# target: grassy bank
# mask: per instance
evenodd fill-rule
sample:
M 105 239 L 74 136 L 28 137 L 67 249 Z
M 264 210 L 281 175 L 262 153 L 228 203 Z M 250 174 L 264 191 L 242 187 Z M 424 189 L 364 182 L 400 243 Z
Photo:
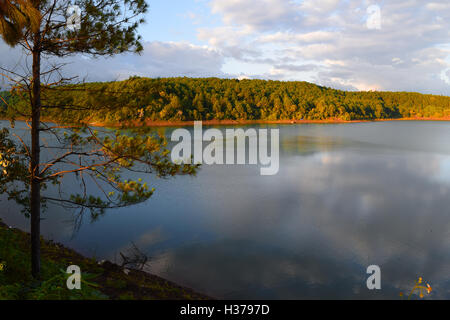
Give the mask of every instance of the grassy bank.
M 136 270 L 126 270 L 115 264 L 108 262 L 100 263 L 94 259 L 87 258 L 68 248 L 54 242 L 41 239 L 42 261 L 42 280 L 38 282 L 34 281 L 31 276 L 29 234 L 20 230 L 9 227 L 0 221 L 0 299 L 36 299 L 40 300 L 69 299 L 154 299 L 158 300 L 167 299 L 208 299 L 208 297 L 151 274 Z M 81 290 L 68 290 L 66 286 L 67 275 L 65 271 L 69 265 L 78 265 L 82 273 L 82 279 Z

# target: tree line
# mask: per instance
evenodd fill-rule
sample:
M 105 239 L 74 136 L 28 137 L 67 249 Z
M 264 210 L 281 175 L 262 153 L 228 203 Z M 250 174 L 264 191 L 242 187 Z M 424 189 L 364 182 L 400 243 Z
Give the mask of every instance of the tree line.
M 132 77 L 125 81 L 101 82 L 43 88 L 42 100 L 43 108 L 43 116 L 53 119 L 73 119 L 77 121 L 87 120 L 105 123 L 115 123 L 134 120 L 169 121 L 214 120 L 346 120 L 365 120 L 407 118 L 441 118 L 450 116 L 450 97 L 406 92 L 352 92 L 333 89 L 306 82 L 291 82 L 256 80 L 246 80 L 211 78 L 150 78 Z M 14 105 L 20 108 L 21 102 L 26 109 L 26 99 L 16 99 Z M 3 107 L 4 116 L 8 116 L 8 108 Z M 2 96 L 7 99 L 12 99 L 11 94 Z M 71 106 L 66 111 L 63 106 Z

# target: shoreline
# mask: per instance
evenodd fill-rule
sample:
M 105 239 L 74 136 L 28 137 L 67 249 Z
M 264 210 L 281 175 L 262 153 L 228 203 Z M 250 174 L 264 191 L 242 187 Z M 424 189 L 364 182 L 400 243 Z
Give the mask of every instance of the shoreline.
M 376 122 L 399 121 L 450 121 L 450 116 L 448 117 L 423 117 L 419 118 L 414 117 L 402 118 L 377 119 L 365 120 L 348 120 L 336 119 L 314 120 L 233 120 L 195 120 L 198 121 L 202 121 L 202 125 L 211 126 L 241 125 L 264 124 L 283 124 L 287 125 L 298 124 L 340 124 L 361 123 Z M 90 126 L 101 127 L 121 128 L 128 127 L 138 128 L 143 127 L 174 127 L 193 126 L 195 121 L 193 120 L 180 121 L 158 120 L 154 121 L 150 120 L 138 121 L 140 120 L 134 120 L 120 125 L 116 123 L 98 122 L 95 121 L 84 123 Z M 43 118 L 40 121 L 57 123 L 55 120 Z M 25 121 L 28 119 L 21 118 L 17 118 L 16 121 Z M 0 118 L 0 120 L 8 121 L 11 119 L 4 118 Z
M 215 300 L 211 297 L 197 292 L 190 288 L 182 286 L 158 276 L 144 271 L 124 267 L 106 260 L 98 261 L 93 258 L 86 257 L 76 251 L 61 244 L 41 237 L 41 261 L 43 266 L 52 266 L 64 270 L 70 265 L 79 265 L 83 274 L 96 275 L 88 281 L 95 284 L 100 292 L 109 300 L 123 299 L 128 300 L 144 300 L 148 299 L 165 300 Z M 0 217 L 0 241 L 5 242 L 9 249 L 17 253 L 26 259 L 25 265 L 29 265 L 29 249 L 30 234 L 17 228 L 11 227 L 4 223 Z M 29 286 L 27 279 L 30 275 L 30 270 L 23 268 L 24 261 L 17 261 L 18 254 L 11 255 L 0 250 L 0 263 L 4 263 L 5 269 L 1 272 L 23 273 L 24 277 L 20 284 L 25 287 Z M 0 289 L 11 284 L 0 282 Z M 9 276 L 14 277 L 14 273 Z M 63 286 L 66 284 L 58 284 Z
M 202 125 L 209 126 L 243 125 L 262 124 L 283 124 L 287 125 L 298 124 L 342 124 L 359 123 L 376 122 L 399 121 L 450 121 L 450 116 L 439 118 L 432 117 L 414 118 L 400 118 L 384 119 L 362 120 L 348 120 L 336 119 L 314 120 L 197 120 L 202 121 Z M 88 125 L 103 127 L 174 127 L 193 126 L 195 121 L 194 120 L 182 121 L 175 121 L 159 120 L 155 121 L 149 120 L 144 121 L 133 121 L 124 125 L 112 124 L 114 123 L 96 122 L 88 123 Z

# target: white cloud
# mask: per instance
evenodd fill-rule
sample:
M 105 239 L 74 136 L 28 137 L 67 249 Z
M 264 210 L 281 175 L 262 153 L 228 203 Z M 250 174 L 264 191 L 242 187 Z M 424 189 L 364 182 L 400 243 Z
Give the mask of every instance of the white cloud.
M 299 4 L 294 1 L 287 0 L 283 1 L 277 0 L 259 0 L 256 2 L 253 0 L 214 0 L 210 2 L 212 13 L 222 15 L 226 25 L 241 25 L 248 26 L 255 30 L 270 30 L 277 27 L 286 26 L 286 23 L 290 23 L 293 20 L 298 22 L 300 18 L 298 12 Z
M 223 26 L 215 28 L 202 28 L 198 35 L 201 40 L 209 41 L 209 45 L 220 51 L 224 56 L 247 64 L 250 70 L 252 64 L 261 63 L 263 59 L 267 69 L 261 76 L 277 79 L 294 79 L 298 80 L 313 79 L 321 84 L 336 86 L 340 88 L 394 90 L 412 90 L 450 95 L 450 87 L 446 81 L 446 71 L 450 66 L 449 60 L 450 52 L 445 46 L 450 43 L 450 6 L 447 0 L 429 2 L 416 0 L 400 0 L 385 2 L 362 0 L 305 0 L 301 1 L 281 0 L 266 0 L 258 2 L 257 6 L 251 0 L 211 0 L 211 12 L 222 17 Z M 379 5 L 380 23 L 376 28 L 367 28 L 368 20 L 373 19 L 367 9 Z M 316 65 L 316 70 L 311 75 L 312 68 L 296 68 L 295 66 Z M 283 68 L 279 66 L 291 66 L 291 68 Z M 251 75 L 260 77 L 262 73 Z
M 366 0 L 209 0 L 205 3 L 212 16 L 202 15 L 204 21 L 214 21 L 213 25 L 201 23 L 197 30 L 198 44 L 204 42 L 205 46 L 191 44 L 187 42 L 146 42 L 143 56 L 125 55 L 95 60 L 76 57 L 68 59 L 73 63 L 67 67 L 73 74 L 88 75 L 88 80 L 107 80 L 122 79 L 132 75 L 156 77 L 175 76 L 190 76 L 194 77 L 243 75 L 254 78 L 315 81 L 319 84 L 348 89 L 378 88 L 382 90 L 407 90 L 450 95 L 450 83 L 448 73 L 450 69 L 450 5 L 448 0 L 434 0 L 430 2 L 419 0 L 398 0 L 388 1 Z M 380 28 L 367 28 L 367 21 L 371 18 L 366 9 L 374 5 L 380 6 Z M 1 65 L 15 65 L 18 55 L 0 43 Z M 196 20 L 201 16 L 187 11 L 186 15 Z
M 449 10 L 450 8 L 450 3 L 436 2 L 431 2 L 427 4 L 426 7 L 429 10 L 434 10 L 438 11 L 443 10 Z
M 287 42 L 292 43 L 310 43 L 325 42 L 332 41 L 335 36 L 333 32 L 322 31 L 317 31 L 300 34 L 296 34 L 289 32 L 279 32 L 271 34 L 264 34 L 257 40 L 262 43 L 283 43 Z
M 170 77 L 183 76 L 196 77 L 225 76 L 221 70 L 225 58 L 218 51 L 205 46 L 198 46 L 187 43 L 167 42 L 148 42 L 144 44 L 144 51 L 142 55 L 132 54 L 128 54 L 120 55 L 109 58 L 90 58 L 79 55 L 63 59 L 50 58 L 50 61 L 69 63 L 64 68 L 64 75 L 68 77 L 76 75 L 88 81 L 100 81 L 121 80 L 133 75 L 152 77 Z M 20 48 L 16 48 L 12 49 L 6 46 L 3 41 L 0 41 L 0 53 L 2 57 L 0 66 L 22 72 L 25 65 L 25 59 Z

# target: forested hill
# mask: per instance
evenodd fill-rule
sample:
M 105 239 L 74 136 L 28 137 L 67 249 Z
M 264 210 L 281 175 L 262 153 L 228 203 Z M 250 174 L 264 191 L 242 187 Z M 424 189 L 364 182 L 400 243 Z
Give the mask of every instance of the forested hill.
M 329 119 L 344 120 L 363 120 L 397 118 L 421 118 L 430 117 L 437 118 L 450 117 L 450 97 L 403 92 L 349 92 L 327 88 L 304 82 L 289 82 L 254 80 L 241 80 L 210 78 L 160 78 L 156 79 L 133 77 L 125 81 L 66 86 L 44 90 L 43 104 L 45 108 L 44 115 L 55 119 L 60 117 L 109 123 L 141 119 L 156 121 L 215 120 L 321 120 Z M 54 106 L 65 107 L 74 106 L 80 109 L 75 112 L 67 110 L 62 112 Z

